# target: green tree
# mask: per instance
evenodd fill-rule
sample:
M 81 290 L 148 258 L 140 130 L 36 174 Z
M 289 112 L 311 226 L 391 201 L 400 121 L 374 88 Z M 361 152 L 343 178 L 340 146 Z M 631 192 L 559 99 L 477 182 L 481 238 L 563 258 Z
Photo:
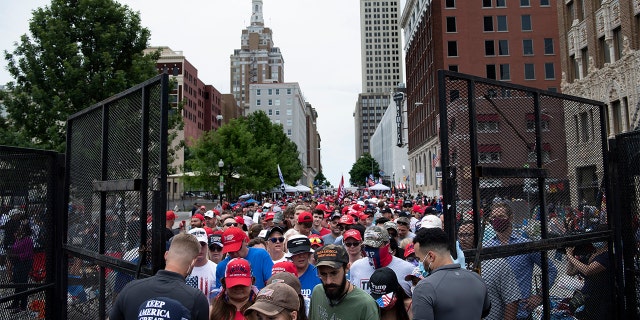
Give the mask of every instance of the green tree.
M 370 175 L 373 174 L 374 178 L 378 178 L 380 169 L 378 163 L 369 153 L 365 153 L 353 164 L 352 168 L 349 172 L 350 176 L 350 180 L 349 181 L 352 186 L 360 186 L 365 184 L 365 182 Z
M 147 46 L 150 34 L 149 30 L 141 26 L 139 14 L 113 0 L 52 0 L 50 5 L 34 10 L 29 26 L 30 36 L 24 34 L 17 43 L 14 52 L 4 52 L 8 65 L 8 70 L 14 80 L 6 84 L 8 91 L 2 94 L 9 118 L 0 120 L 0 144 L 6 143 L 31 146 L 62 151 L 65 147 L 65 120 L 71 115 L 149 78 L 156 75 L 155 64 L 159 54 L 143 55 L 143 51 Z M 12 133 L 19 138 L 7 139 Z
M 302 173 L 302 166 L 298 156 L 297 146 L 283 133 L 282 125 L 273 125 L 264 112 L 258 111 L 244 118 L 233 119 L 215 131 L 210 131 L 197 140 L 189 150 L 190 159 L 184 164 L 197 174 L 193 177 L 185 177 L 186 183 L 191 186 L 217 193 L 219 180 L 220 169 L 217 164 L 223 159 L 224 166 L 222 172 L 225 184 L 225 192 L 235 194 L 248 192 L 269 190 L 280 184 L 277 169 L 278 163 L 286 182 L 291 184 L 300 178 Z
M 314 178 L 314 184 L 318 186 L 329 187 L 331 186 L 330 182 L 327 180 L 322 171 L 321 169 L 316 176 Z

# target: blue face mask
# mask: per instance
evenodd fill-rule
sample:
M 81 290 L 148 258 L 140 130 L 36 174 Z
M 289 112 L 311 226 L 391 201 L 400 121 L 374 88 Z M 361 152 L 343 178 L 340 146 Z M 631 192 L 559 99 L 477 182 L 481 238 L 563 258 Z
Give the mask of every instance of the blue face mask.
M 422 276 L 426 278 L 430 273 L 430 272 L 425 269 L 424 265 L 424 261 L 425 261 L 427 256 L 425 256 L 422 261 L 419 262 L 418 267 L 419 270 L 422 275 Z

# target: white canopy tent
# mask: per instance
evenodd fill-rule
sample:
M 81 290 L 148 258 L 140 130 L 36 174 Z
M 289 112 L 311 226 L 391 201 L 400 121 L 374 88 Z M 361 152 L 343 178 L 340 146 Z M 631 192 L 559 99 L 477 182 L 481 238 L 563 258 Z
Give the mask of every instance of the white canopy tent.
M 369 187 L 369 190 L 374 191 L 388 191 L 391 189 L 385 185 L 378 183 L 373 186 Z
M 312 190 L 308 187 L 303 185 L 298 185 L 294 187 L 298 190 L 296 191 L 300 192 L 307 193 L 311 191 Z

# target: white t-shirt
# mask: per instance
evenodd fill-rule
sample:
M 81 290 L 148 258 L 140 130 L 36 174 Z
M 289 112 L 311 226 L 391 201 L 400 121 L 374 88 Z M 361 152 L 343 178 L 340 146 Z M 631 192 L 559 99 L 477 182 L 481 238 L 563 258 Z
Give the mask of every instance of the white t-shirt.
M 375 269 L 370 264 L 368 258 L 362 258 L 353 263 L 350 269 L 350 282 L 370 294 L 369 280 Z M 414 268 L 414 265 L 404 260 L 398 258 L 394 256 L 390 264 L 385 266 L 393 270 L 397 277 L 399 283 L 403 288 L 409 297 L 411 297 L 411 282 L 404 279 L 406 275 L 411 274 Z
M 202 291 L 209 302 L 210 302 L 212 297 L 212 292 L 216 287 L 216 270 L 217 264 L 209 260 L 208 260 L 206 264 L 202 266 L 198 267 L 194 267 L 190 275 L 186 276 L 186 284 L 198 289 Z

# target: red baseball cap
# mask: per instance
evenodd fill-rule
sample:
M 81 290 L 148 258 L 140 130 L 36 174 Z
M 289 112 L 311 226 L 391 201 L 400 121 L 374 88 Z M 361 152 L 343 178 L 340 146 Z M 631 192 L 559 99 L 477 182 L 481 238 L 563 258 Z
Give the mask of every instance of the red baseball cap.
M 313 221 L 313 217 L 311 213 L 306 211 L 304 211 L 300 213 L 298 217 L 298 223 L 305 223 L 307 222 L 312 223 Z
M 419 213 L 423 213 L 423 212 L 422 208 L 418 205 L 413 205 L 412 210 Z
M 404 257 L 406 258 L 410 255 L 415 253 L 414 245 L 413 243 L 409 243 L 406 247 L 404 251 Z
M 202 221 L 203 223 L 205 220 L 205 219 L 203 215 L 201 214 L 196 214 L 192 216 L 192 218 L 196 218 Z
M 267 212 L 264 219 L 266 221 L 270 221 L 274 219 L 275 213 L 273 212 Z
M 166 220 L 168 221 L 177 219 L 176 218 L 176 216 L 174 212 L 175 211 L 169 210 L 167 211 L 166 212 Z
M 352 216 L 350 215 L 345 215 L 341 216 L 339 221 L 338 224 L 343 224 L 350 225 L 354 224 L 354 220 Z
M 220 211 L 216 209 L 213 209 L 214 214 L 217 216 L 219 216 L 220 215 Z
M 272 268 L 272 275 L 282 272 L 288 272 L 298 277 L 297 269 L 293 262 L 289 261 L 280 261 L 282 262 L 275 263 Z
M 361 220 L 365 220 L 370 217 L 369 216 L 369 215 L 363 212 L 359 214 L 358 218 Z
M 324 246 L 324 242 L 320 235 L 316 234 L 311 234 L 309 237 L 312 249 L 316 249 L 321 247 Z
M 343 239 L 345 240 L 349 238 L 352 238 L 358 241 L 362 241 L 362 237 L 359 231 L 355 229 L 352 229 L 345 231 L 343 235 Z
M 237 216 L 234 218 L 235 220 L 238 224 L 239 225 L 244 225 L 245 223 L 244 218 L 241 216 Z
M 324 204 L 323 203 L 316 205 L 316 207 L 315 208 L 323 211 L 327 213 L 332 211 Z
M 226 267 L 225 278 L 225 284 L 226 288 L 229 288 L 240 285 L 245 286 L 252 286 L 252 281 L 251 268 L 249 263 L 247 260 L 240 258 L 235 258 L 228 262 Z
M 224 231 L 222 236 L 223 248 L 223 253 L 234 252 L 240 250 L 243 241 L 247 239 L 246 233 L 241 229 L 237 227 L 229 227 Z

